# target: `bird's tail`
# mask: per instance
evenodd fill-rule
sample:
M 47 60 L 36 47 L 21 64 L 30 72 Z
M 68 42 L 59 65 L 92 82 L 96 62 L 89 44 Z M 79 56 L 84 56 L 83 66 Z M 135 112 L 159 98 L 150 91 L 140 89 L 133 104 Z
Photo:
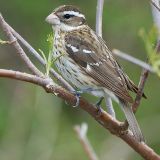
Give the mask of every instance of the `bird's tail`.
M 129 127 L 132 132 L 134 136 L 139 142 L 144 141 L 145 141 L 142 133 L 139 126 L 135 116 L 133 112 L 131 107 L 130 107 L 128 103 L 122 102 L 121 101 L 122 110 L 123 110 L 127 120 L 129 124 Z

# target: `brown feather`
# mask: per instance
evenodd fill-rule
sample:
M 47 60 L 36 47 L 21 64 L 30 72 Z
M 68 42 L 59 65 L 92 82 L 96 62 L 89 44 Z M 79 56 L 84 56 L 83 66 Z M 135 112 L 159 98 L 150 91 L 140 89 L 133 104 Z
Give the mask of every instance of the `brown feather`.
M 99 86 L 105 87 L 106 88 L 112 92 L 118 97 L 121 98 L 127 102 L 128 102 L 132 103 L 133 101 L 132 97 L 129 94 L 126 81 L 125 80 L 121 73 L 123 73 L 123 72 L 119 66 L 109 50 L 102 39 L 100 37 L 96 36 L 94 32 L 88 27 L 87 26 L 82 30 L 69 32 L 69 34 L 66 34 L 65 39 L 66 46 L 67 52 L 72 59 L 79 65 L 85 69 L 86 73 L 99 83 Z M 71 48 L 66 45 L 69 44 L 77 48 L 79 50 L 75 53 Z M 85 53 L 84 50 L 90 51 L 90 53 Z M 89 64 L 90 70 L 86 69 Z M 84 34 L 86 34 L 87 38 L 84 37 Z

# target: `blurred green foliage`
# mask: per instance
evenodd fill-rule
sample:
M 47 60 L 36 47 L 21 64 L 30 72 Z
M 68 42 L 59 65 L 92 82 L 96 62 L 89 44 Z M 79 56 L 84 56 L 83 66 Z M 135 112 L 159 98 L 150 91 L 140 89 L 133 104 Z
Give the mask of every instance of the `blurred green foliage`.
M 82 147 L 73 130 L 73 126 L 83 122 L 87 122 L 89 126 L 88 137 L 100 159 L 119 159 L 140 160 L 142 158 L 123 142 L 112 135 L 98 124 L 86 113 L 78 108 L 72 108 L 53 95 L 45 93 L 44 90 L 34 85 L 12 80 L 0 78 L 0 160 L 60 160 L 86 160 L 88 159 L 84 152 Z M 145 30 L 149 30 L 153 24 L 149 1 L 141 0 L 142 1 L 135 0 L 133 1 L 121 0 L 116 1 L 106 0 L 104 5 L 103 26 L 103 37 L 110 48 L 117 48 L 145 61 L 147 56 L 145 48 L 141 39 L 138 35 L 140 28 L 144 28 Z M 88 23 L 94 30 L 95 26 L 96 0 L 89 1 L 83 0 L 79 1 L 73 0 L 68 1 L 60 0 L 43 0 L 35 1 L 29 0 L 25 1 L 19 0 L 0 0 L 0 10 L 7 22 L 27 40 L 36 49 L 42 49 L 44 53 L 48 53 L 48 44 L 46 40 L 47 35 L 52 31 L 51 26 L 45 23 L 44 18 L 56 7 L 65 4 L 73 4 L 78 6 L 85 14 L 88 20 Z M 160 110 L 158 97 L 160 92 L 160 87 L 158 78 L 151 73 L 145 88 L 145 92 L 148 98 L 147 100 L 142 100 L 141 105 L 136 115 L 147 142 L 156 152 L 160 153 L 160 141 L 159 137 L 160 131 L 159 123 L 160 119 Z M 0 45 L 0 68 L 12 69 L 29 72 L 27 68 L 16 54 L 15 50 L 10 45 Z M 133 81 L 138 84 L 141 68 L 119 58 L 118 60 Z M 114 104 L 118 119 L 124 119 L 124 116 L 115 102 Z M 39 67 L 41 65 L 31 56 L 29 56 Z M 88 99 L 94 103 L 93 97 L 87 95 Z M 4 40 L 6 39 L 0 31 L 0 38 Z
M 53 63 L 57 60 L 53 58 L 53 38 L 54 36 L 53 33 L 49 34 L 47 38 L 48 46 L 49 49 L 48 54 L 45 54 L 40 48 L 39 51 L 41 54 L 44 60 L 46 65 L 45 66 L 46 71 L 45 72 L 47 73 L 44 73 L 48 76 L 49 76 L 49 72 L 53 64 Z
M 156 27 L 157 26 L 154 26 L 150 29 L 149 33 L 145 33 L 147 32 L 143 29 L 141 29 L 139 33 L 140 33 L 140 35 L 142 38 L 144 42 L 145 48 L 148 55 L 149 61 L 149 62 L 152 66 L 157 75 L 160 77 L 160 55 L 157 50 L 157 47 L 156 46 L 159 35 L 158 30 Z

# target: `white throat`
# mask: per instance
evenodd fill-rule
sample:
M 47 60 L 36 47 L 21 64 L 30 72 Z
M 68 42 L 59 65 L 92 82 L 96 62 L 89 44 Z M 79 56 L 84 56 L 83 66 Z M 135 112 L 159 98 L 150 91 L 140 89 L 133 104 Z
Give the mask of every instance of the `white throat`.
M 70 26 L 63 23 L 62 23 L 59 25 L 53 26 L 53 28 L 56 32 L 56 30 L 61 30 L 66 32 L 71 31 L 77 30 L 84 27 L 84 25 L 76 26 Z

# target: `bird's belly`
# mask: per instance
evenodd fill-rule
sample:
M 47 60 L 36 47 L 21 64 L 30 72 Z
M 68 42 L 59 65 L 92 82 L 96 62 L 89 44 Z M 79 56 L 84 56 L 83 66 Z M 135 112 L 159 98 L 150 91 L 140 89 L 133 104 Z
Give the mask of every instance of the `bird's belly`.
M 96 93 L 98 94 L 94 93 L 94 91 L 98 91 L 101 92 L 102 89 L 100 87 L 96 87 L 98 86 L 96 81 L 91 77 L 86 74 L 84 70 L 79 67 L 71 58 L 66 55 L 64 55 L 60 57 L 55 61 L 55 64 L 58 70 L 64 78 L 67 81 L 71 84 L 72 84 L 77 88 L 81 90 L 86 90 L 84 89 L 92 88 L 94 90 L 93 92 L 92 94 L 96 96 L 102 95 L 101 94 L 103 93 Z M 57 51 L 54 55 L 56 57 L 57 55 Z

